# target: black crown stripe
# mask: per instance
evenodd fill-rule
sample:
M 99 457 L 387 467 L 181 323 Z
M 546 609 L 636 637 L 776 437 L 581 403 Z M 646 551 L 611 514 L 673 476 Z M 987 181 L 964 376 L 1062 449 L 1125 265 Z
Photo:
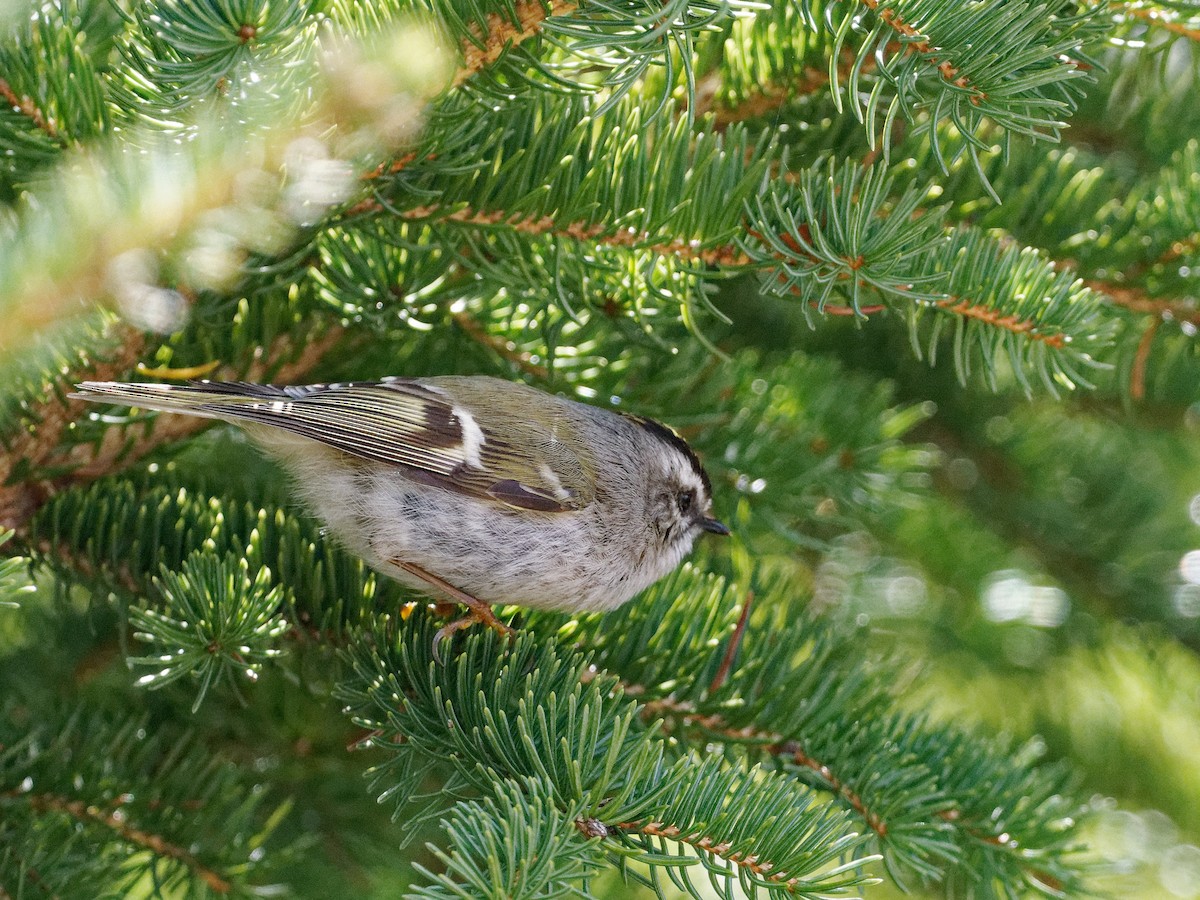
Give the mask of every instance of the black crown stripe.
M 628 413 L 621 414 L 681 453 L 689 462 L 694 472 L 700 479 L 705 489 L 706 495 L 711 498 L 712 494 L 711 481 L 698 456 L 686 441 L 673 429 L 655 420 Z

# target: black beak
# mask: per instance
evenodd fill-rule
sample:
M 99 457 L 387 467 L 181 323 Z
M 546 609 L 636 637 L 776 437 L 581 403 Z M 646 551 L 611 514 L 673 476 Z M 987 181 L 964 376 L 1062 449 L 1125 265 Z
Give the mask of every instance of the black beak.
M 706 532 L 718 535 L 727 536 L 731 534 L 730 529 L 724 524 L 718 520 L 710 517 L 704 517 L 699 522 L 701 528 Z

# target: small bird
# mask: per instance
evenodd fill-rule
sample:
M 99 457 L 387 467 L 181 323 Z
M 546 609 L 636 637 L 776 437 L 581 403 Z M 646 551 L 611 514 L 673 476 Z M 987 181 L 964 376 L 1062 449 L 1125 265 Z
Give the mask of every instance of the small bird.
M 303 500 L 345 547 L 377 570 L 417 590 L 466 605 L 471 612 L 438 630 L 433 647 L 460 628 L 478 621 L 506 635 L 512 631 L 493 615 L 491 603 L 570 611 L 606 611 L 620 605 L 677 567 L 701 533 L 729 535 L 729 529 L 711 515 L 711 483 L 695 452 L 674 431 L 653 420 L 586 405 L 523 385 L 483 376 L 444 376 L 280 387 L 239 382 L 190 381 L 184 384 L 83 382 L 73 398 L 218 419 L 239 425 L 289 470 Z

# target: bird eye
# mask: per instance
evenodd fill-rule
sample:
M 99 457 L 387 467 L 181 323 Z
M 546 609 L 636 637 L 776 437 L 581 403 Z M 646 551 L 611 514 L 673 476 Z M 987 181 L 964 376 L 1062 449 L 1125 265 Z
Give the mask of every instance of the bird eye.
M 686 514 L 690 512 L 695 500 L 695 496 L 694 492 L 690 490 L 686 490 L 679 493 L 677 497 L 677 502 L 681 513 Z

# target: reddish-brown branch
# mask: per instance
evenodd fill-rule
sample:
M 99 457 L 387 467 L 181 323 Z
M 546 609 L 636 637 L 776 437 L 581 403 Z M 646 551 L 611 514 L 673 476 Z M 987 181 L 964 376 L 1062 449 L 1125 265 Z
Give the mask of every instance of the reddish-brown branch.
M 1042 342 L 1055 349 L 1062 349 L 1066 343 L 1063 334 L 1050 334 L 1036 331 L 1034 322 L 1011 315 L 1003 316 L 995 309 L 966 300 L 951 297 L 938 302 L 937 306 L 950 313 L 984 322 L 989 325 L 1022 335 L 1031 340 Z
M 1156 260 L 1155 265 L 1167 265 L 1187 254 L 1193 253 L 1200 249 L 1200 230 L 1186 237 L 1173 242 Z
M 400 156 L 391 162 L 385 162 L 380 164 L 372 171 L 362 176 L 364 181 L 377 179 L 386 175 L 393 175 L 401 171 L 409 164 L 415 160 L 417 155 L 415 152 L 409 152 Z
M 134 596 L 142 594 L 144 586 L 137 581 L 130 570 L 125 565 L 100 570 L 93 562 L 64 543 L 52 544 L 48 539 L 39 540 L 34 548 L 43 557 L 52 558 L 59 564 L 72 570 L 83 578 L 93 582 L 104 577 L 105 584 L 116 584 Z
M 708 694 L 714 694 L 724 684 L 728 676 L 748 622 L 750 611 L 753 603 L 754 595 L 753 591 L 748 591 L 733 633 L 729 641 L 723 659 L 708 688 Z
M 1150 353 L 1156 333 L 1162 321 L 1162 318 L 1155 318 L 1150 321 L 1139 342 L 1130 375 L 1130 397 L 1138 402 L 1145 398 L 1145 378 Z
M 769 881 L 792 892 L 801 879 L 790 877 L 786 871 L 776 872 L 774 864 L 754 854 L 743 855 L 740 851 L 732 851 L 732 842 L 715 840 L 710 836 L 691 831 L 685 831 L 676 826 L 657 821 L 643 822 L 624 822 L 609 826 L 594 819 L 578 820 L 575 825 L 585 837 L 605 837 L 614 831 L 635 832 L 649 836 L 663 838 L 682 843 L 721 858 L 753 873 L 763 880 Z
M 579 6 L 572 0 L 550 0 L 548 7 L 539 0 L 523 0 L 514 5 L 516 20 L 494 13 L 487 15 L 486 30 L 474 25 L 470 28 L 476 40 L 466 42 L 462 48 L 463 64 L 454 74 L 450 85 L 457 87 L 476 74 L 497 61 L 509 48 L 514 47 L 535 36 L 541 29 L 543 21 L 552 16 L 568 14 Z M 364 182 L 399 173 L 417 158 L 417 153 L 409 151 L 390 162 L 385 162 L 360 177 Z M 369 196 L 347 208 L 343 215 L 349 217 L 380 210 L 379 203 Z M 436 154 L 429 154 L 426 159 L 436 159 Z
M 1186 25 L 1166 18 L 1161 10 L 1151 8 L 1135 7 L 1130 5 L 1120 4 L 1108 8 L 1112 12 L 1128 16 L 1147 23 L 1152 26 L 1186 38 L 1192 41 L 1200 42 L 1200 29 Z
M 160 416 L 155 419 L 152 427 L 130 444 L 121 428 L 108 429 L 97 451 L 88 446 L 76 446 L 68 453 L 68 460 L 77 464 L 70 477 L 76 483 L 92 481 L 118 468 L 122 468 L 160 447 L 191 435 L 211 424 L 210 420 L 187 416 Z M 279 338 L 243 373 L 227 370 L 218 374 L 218 378 L 239 378 L 250 381 L 262 380 L 270 371 L 273 381 L 289 383 L 306 375 L 343 336 L 344 331 L 340 326 L 331 328 L 317 339 L 307 344 L 294 359 L 271 372 L 273 362 L 293 352 L 292 338 L 286 336 Z
M 816 301 L 809 303 L 812 307 L 826 314 L 833 316 L 847 317 L 852 316 L 869 316 L 883 312 L 887 307 L 882 304 L 878 304 L 862 306 L 856 310 L 851 307 L 841 305 L 827 304 L 823 309 L 819 309 L 819 305 Z
M 548 370 L 543 366 L 533 363 L 527 354 L 515 349 L 511 342 L 490 333 L 475 319 L 464 311 L 451 315 L 455 322 L 471 337 L 494 352 L 518 366 L 522 371 L 539 378 L 548 378 Z
M 610 231 L 598 224 L 570 223 L 560 226 L 552 216 L 528 217 L 507 214 L 502 211 L 483 212 L 464 207 L 442 215 L 437 205 L 427 205 L 405 211 L 398 216 L 406 220 L 423 220 L 450 221 L 469 226 L 510 228 L 519 233 L 536 236 L 547 235 L 606 246 L 645 249 L 667 256 L 674 256 L 726 267 L 747 266 L 752 258 L 732 244 L 704 248 L 680 239 L 655 243 L 647 233 L 625 230 Z M 951 297 L 938 302 L 938 307 L 956 315 L 975 319 L 1060 349 L 1066 345 L 1064 335 L 1038 332 L 1034 323 L 963 299 Z M 789 249 L 818 263 L 825 263 L 806 249 L 792 235 L 785 233 L 779 236 Z M 840 276 L 847 279 L 867 264 L 862 255 L 843 259 L 847 269 Z M 382 207 L 371 197 L 349 210 L 348 215 L 381 211 Z M 852 315 L 857 313 L 847 308 L 835 306 L 826 308 L 833 315 Z M 870 314 L 884 310 L 882 304 L 860 308 L 859 313 Z M 768 242 L 766 236 L 752 229 L 747 233 L 766 246 Z M 801 224 L 801 235 L 808 240 L 807 225 Z
M 494 13 L 488 14 L 485 32 L 477 27 L 471 28 L 478 41 L 468 42 L 463 48 L 463 66 L 456 72 L 452 82 L 453 86 L 458 86 L 480 71 L 496 62 L 510 47 L 514 47 L 535 36 L 541 29 L 542 22 L 548 17 L 570 13 L 578 7 L 578 3 L 571 0 L 551 0 L 547 6 L 539 0 L 523 0 L 512 6 L 516 16 L 515 22 L 508 17 Z
M 758 90 L 735 106 L 729 106 L 718 102 L 719 78 L 714 74 L 697 86 L 694 110 L 698 117 L 715 108 L 714 123 L 717 130 L 723 130 L 733 123 L 761 117 L 770 114 L 792 100 L 813 94 L 828 85 L 830 80 L 828 69 L 809 65 L 804 67 L 797 79 L 785 84 L 766 84 L 758 86 Z M 856 54 L 846 46 L 840 55 L 838 67 L 839 81 L 844 82 L 849 78 L 856 61 Z M 863 61 L 860 71 L 863 75 L 876 69 L 875 56 Z M 901 45 L 897 42 L 888 49 L 898 49 Z
M 571 223 L 561 225 L 551 216 L 532 217 L 508 214 L 502 211 L 483 212 L 463 207 L 447 214 L 442 214 L 438 205 L 427 205 L 408 210 L 398 215 L 400 219 L 447 221 L 469 226 L 488 227 L 507 227 L 519 233 L 534 236 L 551 236 L 606 246 L 649 250 L 665 256 L 674 256 L 727 267 L 749 265 L 750 257 L 731 244 L 704 248 L 690 241 L 679 239 L 655 242 L 648 233 L 625 230 L 611 230 L 606 226 L 597 224 Z M 381 205 L 371 197 L 348 209 L 347 216 L 383 211 Z
M 9 483 L 18 464 L 35 469 L 45 466 L 59 446 L 69 425 L 83 413 L 85 402 L 76 400 L 61 401 L 56 393 L 62 385 L 48 385 L 38 403 L 34 403 L 31 415 L 32 425 L 11 438 L 0 457 L 0 528 L 19 529 L 52 491 L 52 486 L 46 482 L 20 481 Z M 123 325 L 114 335 L 119 343 L 110 358 L 95 361 L 75 373 L 79 380 L 110 380 L 132 369 L 144 349 L 144 341 L 141 334 Z
M 977 105 L 986 98 L 986 94 L 971 84 L 969 80 L 947 60 L 937 60 L 937 50 L 927 41 L 919 38 L 920 33 L 917 28 L 906 22 L 890 8 L 885 6 L 881 8 L 880 0 L 861 0 L 870 9 L 878 13 L 881 19 L 900 35 L 906 38 L 905 47 L 928 56 L 930 62 L 935 64 L 943 79 L 952 84 L 970 92 L 970 103 Z
M 463 65 L 455 71 L 450 86 L 457 87 L 479 72 L 496 62 L 510 48 L 515 47 L 540 33 L 544 20 L 552 16 L 568 14 L 579 6 L 574 0 L 550 0 L 548 6 L 539 0 L 522 0 L 513 7 L 517 20 L 495 13 L 487 14 L 486 29 L 474 25 L 470 28 L 476 40 L 467 41 L 462 47 Z M 382 163 L 361 177 L 365 182 L 398 173 L 417 158 L 416 152 L 408 152 L 389 162 Z M 378 204 L 368 197 L 347 209 L 345 215 L 350 217 L 376 209 Z M 426 158 L 435 158 L 435 153 Z
M 676 716 L 685 727 L 697 727 L 733 741 L 761 745 L 768 754 L 789 758 L 794 764 L 815 771 L 829 786 L 830 790 L 842 797 L 848 805 L 858 813 L 867 825 L 880 837 L 886 837 L 889 827 L 879 814 L 870 809 L 858 794 L 834 774 L 830 768 L 814 759 L 805 752 L 799 742 L 768 731 L 749 726 L 739 729 L 729 728 L 720 715 L 700 715 L 690 704 L 666 698 L 644 702 L 640 710 L 643 717 L 652 718 L 668 715 Z
M 1103 294 L 1113 303 L 1136 313 L 1150 315 L 1163 319 L 1167 318 L 1200 326 L 1200 308 L 1174 300 L 1150 298 L 1137 288 L 1125 287 L 1095 280 L 1086 281 L 1087 286 Z
M 807 65 L 795 81 L 787 85 L 767 84 L 735 106 L 715 103 L 718 85 L 713 83 L 702 84 L 698 87 L 694 111 L 697 116 L 702 116 L 715 107 L 714 124 L 717 130 L 723 130 L 731 124 L 768 115 L 794 99 L 815 93 L 829 83 L 828 71 Z
M 1136 263 L 1123 271 L 1123 280 L 1130 283 L 1139 279 L 1151 269 L 1168 265 L 1187 254 L 1194 253 L 1200 249 L 1200 230 L 1173 242 L 1153 260 L 1147 260 Z M 1096 285 L 1098 289 L 1110 294 L 1121 291 L 1135 292 L 1134 289 L 1097 281 L 1088 283 Z
M 1034 323 L 1013 315 L 1001 315 L 999 311 L 960 298 L 950 297 L 937 302 L 937 306 L 945 311 L 968 318 L 972 318 L 1046 344 L 1060 350 L 1066 343 L 1063 335 L 1038 332 Z M 789 249 L 817 263 L 824 262 L 805 249 L 792 235 L 782 234 L 782 239 Z M 843 260 L 850 271 L 855 271 L 866 264 L 862 256 Z M 844 307 L 826 307 L 826 311 L 834 315 L 856 315 L 855 310 Z M 883 306 L 876 305 L 862 308 L 857 312 L 866 315 L 882 311 Z M 765 244 L 765 237 L 751 230 L 751 235 Z M 803 238 L 809 239 L 807 225 L 801 225 Z M 847 278 L 851 277 L 849 272 L 843 272 L 842 277 Z
M 65 813 L 80 822 L 97 824 L 108 828 L 125 841 L 162 857 L 174 860 L 184 865 L 203 881 L 208 888 L 219 895 L 229 893 L 233 887 L 232 883 L 214 870 L 201 863 L 193 854 L 158 835 L 138 829 L 129 824 L 117 812 L 107 812 L 78 800 L 72 800 L 52 794 L 26 795 L 31 807 L 40 812 L 56 812 Z
M 774 754 L 788 757 L 796 765 L 816 772 L 832 791 L 840 796 L 861 816 L 868 826 L 881 838 L 887 837 L 888 827 L 878 814 L 868 808 L 862 798 L 845 783 L 836 777 L 828 766 L 810 757 L 796 741 L 786 741 L 772 746 L 767 749 Z
M 9 106 L 27 116 L 36 127 L 52 138 L 58 139 L 59 134 L 53 121 L 43 114 L 39 107 L 34 103 L 33 99 L 27 96 L 18 96 L 6 79 L 0 78 L 0 96 Z
M 73 485 L 84 484 L 133 463 L 159 447 L 192 435 L 211 422 L 187 416 L 158 416 L 149 428 L 131 440 L 125 428 L 108 428 L 98 446 L 76 444 L 64 453 L 59 450 L 66 427 L 82 415 L 87 402 L 74 400 L 60 402 L 51 387 L 33 414 L 37 426 L 16 436 L 0 458 L 0 526 L 21 531 L 38 508 L 55 493 Z M 279 338 L 245 372 L 227 371 L 223 376 L 259 380 L 271 372 L 275 380 L 286 383 L 302 377 L 343 337 L 343 328 L 335 327 L 305 346 L 295 358 L 272 371 L 272 363 L 294 351 L 290 337 Z M 70 373 L 69 380 L 113 380 L 133 370 L 144 347 L 143 335 L 127 328 L 121 328 L 125 341 L 112 358 L 87 369 Z M 18 481 L 4 485 L 18 463 L 69 469 L 69 473 L 51 481 Z

